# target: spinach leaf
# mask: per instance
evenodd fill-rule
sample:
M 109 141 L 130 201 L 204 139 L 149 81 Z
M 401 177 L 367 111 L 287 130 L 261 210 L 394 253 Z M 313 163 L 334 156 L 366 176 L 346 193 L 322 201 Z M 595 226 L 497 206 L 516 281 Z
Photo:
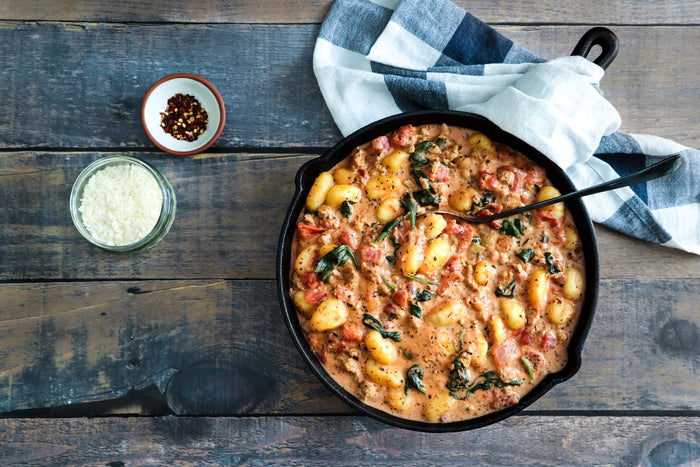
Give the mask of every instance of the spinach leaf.
M 504 220 L 501 227 L 500 232 L 508 236 L 514 237 L 520 239 L 521 237 L 521 232 L 518 228 L 512 221 Z M 517 222 L 520 219 L 516 219 Z
M 438 207 L 440 204 L 440 199 L 435 196 L 437 194 L 435 190 L 430 186 L 429 188 L 413 192 L 413 198 L 422 206 L 434 206 Z
M 421 178 L 425 178 L 427 179 L 430 177 L 422 171 L 421 170 L 413 169 L 412 172 L 413 175 L 417 180 Z
M 411 315 L 417 317 L 417 318 L 421 318 L 422 314 L 422 308 L 417 304 L 413 302 L 411 302 L 410 301 L 408 310 Z
M 417 293 L 416 296 L 416 300 L 422 302 L 430 300 L 432 297 L 433 293 L 427 290 L 423 290 L 423 291 Z
M 386 331 L 382 323 L 371 315 L 367 313 L 364 313 L 362 321 L 365 326 L 378 332 L 382 335 L 383 338 L 388 338 L 393 340 L 399 343 L 402 339 L 399 331 Z
M 408 214 L 411 229 L 415 229 L 416 213 L 417 207 L 410 193 L 407 193 L 403 201 L 402 200 L 402 205 Z
M 348 219 L 352 217 L 353 212 L 352 205 L 356 203 L 348 200 L 344 200 L 341 205 L 340 208 L 340 212 L 343 217 L 348 218 Z
M 424 372 L 422 368 L 419 364 L 415 364 L 407 370 L 405 388 L 405 392 L 407 395 L 410 388 L 414 388 L 423 393 L 424 395 L 426 392 L 423 383 L 422 379 L 424 375 Z
M 340 245 L 329 252 L 320 259 L 314 271 L 316 273 L 321 277 L 322 281 L 327 283 L 331 276 L 333 271 L 337 267 L 341 267 L 347 263 L 348 259 L 352 259 L 354 266 L 359 269 L 359 265 L 354 253 L 350 247 L 346 245 Z
M 527 357 L 523 356 L 521 359 L 522 362 L 530 379 L 531 382 L 534 381 L 534 375 L 531 363 Z
M 406 216 L 405 214 L 401 216 L 386 224 L 375 241 L 379 242 L 385 239 L 399 224 Z
M 433 143 L 430 141 L 424 141 L 415 145 L 414 153 L 412 154 L 420 153 L 424 153 Z
M 435 141 L 435 145 L 439 147 L 440 148 L 444 148 L 442 147 L 446 146 L 452 142 L 449 139 L 441 137 L 438 137 Z
M 529 263 L 532 258 L 533 258 L 535 254 L 533 249 L 529 248 L 527 248 L 516 254 L 523 262 L 528 263 Z
M 398 290 L 398 287 L 390 282 L 386 279 L 383 277 L 382 276 L 382 281 L 394 292 Z
M 470 385 L 462 380 L 458 380 L 458 384 L 452 386 L 451 388 L 448 381 L 448 388 L 450 391 L 450 395 L 456 399 L 461 400 L 468 399 L 469 395 L 479 390 L 488 390 L 495 386 L 495 387 L 502 388 L 506 386 L 519 386 L 523 383 L 518 380 L 514 380 L 506 381 L 502 380 L 496 375 L 495 371 L 487 371 L 478 376 L 474 382 Z
M 549 268 L 550 275 L 551 274 L 556 274 L 562 271 L 554 264 L 553 255 L 549 252 L 545 252 L 544 255 L 545 260 Z
M 507 297 L 509 298 L 514 296 L 514 291 L 516 284 L 516 280 L 512 279 L 509 284 L 504 287 L 502 286 L 498 286 L 495 291 L 495 295 L 498 296 Z
M 412 274 L 406 273 L 405 272 L 404 276 L 410 279 L 423 283 L 431 285 L 439 285 L 439 283 L 435 281 L 429 280 Z
M 459 357 L 455 357 L 453 361 L 453 368 L 449 374 L 446 386 L 451 396 L 457 398 L 456 394 L 460 391 L 464 391 L 468 388 L 468 384 L 470 380 L 470 374 L 467 368 L 466 369 Z
M 418 180 L 421 178 L 429 178 L 427 174 L 426 174 L 420 170 L 423 167 L 428 164 L 428 160 L 420 155 L 419 152 L 425 152 L 425 150 L 413 152 L 409 158 L 411 162 L 410 166 L 412 171 L 413 176 Z
M 477 202 L 473 204 L 470 210 L 470 214 L 474 214 L 476 210 L 494 202 L 496 198 L 495 194 L 491 192 L 484 192 L 481 199 Z
M 524 234 L 525 230 L 525 225 L 523 225 L 522 221 L 520 218 L 516 218 L 513 222 L 513 226 L 518 230 L 520 234 Z

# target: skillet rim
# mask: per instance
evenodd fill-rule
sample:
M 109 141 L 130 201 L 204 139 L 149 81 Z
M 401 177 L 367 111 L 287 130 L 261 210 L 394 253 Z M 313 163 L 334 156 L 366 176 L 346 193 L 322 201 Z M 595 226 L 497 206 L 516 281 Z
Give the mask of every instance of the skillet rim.
M 296 223 L 304 208 L 305 195 L 318 174 L 329 169 L 349 155 L 352 149 L 409 123 L 415 126 L 432 123 L 459 126 L 482 132 L 494 141 L 504 144 L 520 152 L 533 162 L 545 168 L 548 177 L 562 194 L 574 191 L 575 187 L 564 171 L 538 150 L 511 134 L 506 132 L 484 117 L 471 113 L 449 110 L 424 110 L 393 115 L 367 125 L 344 138 L 320 156 L 304 163 L 297 172 L 295 179 L 295 193 L 285 216 L 279 239 L 276 262 L 277 289 L 284 319 L 293 341 L 312 372 L 338 397 L 353 408 L 380 421 L 396 427 L 417 431 L 438 433 L 464 431 L 480 428 L 503 420 L 518 413 L 543 396 L 556 385 L 573 377 L 581 367 L 581 357 L 583 346 L 593 320 L 599 292 L 600 268 L 597 240 L 591 219 L 581 199 L 567 201 L 566 205 L 573 215 L 584 253 L 586 285 L 584 301 L 577 325 L 568 343 L 568 362 L 562 370 L 548 375 L 515 405 L 471 419 L 445 423 L 434 423 L 405 419 L 367 405 L 336 382 L 325 369 L 309 345 L 300 326 L 296 309 L 288 292 L 290 283 L 291 253 Z

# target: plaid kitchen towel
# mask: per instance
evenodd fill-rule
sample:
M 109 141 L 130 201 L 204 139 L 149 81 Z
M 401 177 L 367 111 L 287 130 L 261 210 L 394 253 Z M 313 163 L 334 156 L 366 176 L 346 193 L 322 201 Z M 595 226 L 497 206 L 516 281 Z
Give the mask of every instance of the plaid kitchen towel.
M 620 116 L 597 88 L 605 71 L 583 57 L 564 57 L 546 61 L 516 44 L 448 0 L 336 0 L 324 21 L 314 51 L 313 66 L 322 94 L 339 129 L 345 136 L 378 119 L 402 112 L 425 109 L 452 109 L 477 113 L 540 150 L 564 169 L 578 188 L 588 187 L 644 167 L 672 154 L 681 154 L 685 162 L 679 171 L 669 176 L 642 184 L 583 198 L 594 221 L 641 239 L 700 254 L 700 152 L 659 137 L 619 133 Z

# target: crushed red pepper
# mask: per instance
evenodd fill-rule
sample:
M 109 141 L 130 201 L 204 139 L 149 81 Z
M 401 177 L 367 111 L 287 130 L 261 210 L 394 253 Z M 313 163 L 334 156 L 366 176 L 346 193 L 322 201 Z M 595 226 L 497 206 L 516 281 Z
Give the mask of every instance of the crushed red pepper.
M 187 94 L 177 93 L 168 100 L 168 108 L 163 112 L 161 112 L 161 126 L 165 132 L 170 134 L 178 140 L 195 141 L 206 130 L 206 126 L 208 122 L 208 115 L 206 111 L 194 96 Z

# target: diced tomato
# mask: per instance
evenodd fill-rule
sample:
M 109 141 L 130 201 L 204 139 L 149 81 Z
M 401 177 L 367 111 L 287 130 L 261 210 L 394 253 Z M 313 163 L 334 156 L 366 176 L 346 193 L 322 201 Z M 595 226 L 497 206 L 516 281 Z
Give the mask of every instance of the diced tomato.
M 565 283 L 566 279 L 566 273 L 563 271 L 560 272 L 552 275 L 550 277 L 553 282 L 561 286 Z
M 337 299 L 338 299 L 344 302 L 350 302 L 350 294 L 346 288 L 339 284 L 337 284 L 334 291 Z
M 408 291 L 404 289 L 399 289 L 401 290 L 398 290 L 392 294 L 392 299 L 398 306 L 402 307 L 402 308 L 407 306 L 408 302 Z
M 514 339 L 508 338 L 496 346 L 494 348 L 493 354 L 496 362 L 499 368 L 503 368 L 510 365 L 519 355 L 519 348 Z
M 534 337 L 532 333 L 527 329 L 523 329 L 520 335 L 520 344 L 522 345 L 526 345 L 530 344 L 534 341 Z
M 436 181 L 449 181 L 449 169 L 445 166 L 441 164 L 433 164 L 430 169 L 428 176 L 431 180 Z
M 346 345 L 345 341 L 341 340 L 335 345 L 334 352 L 337 354 L 341 352 L 346 346 Z
M 534 209 L 533 213 L 538 220 L 542 222 L 549 222 L 553 226 L 558 226 L 561 224 L 561 220 L 556 217 L 553 212 L 539 209 Z
M 485 217 L 502 212 L 502 206 L 494 203 L 491 203 L 476 213 L 476 217 Z M 493 229 L 500 230 L 502 226 L 500 222 L 496 221 L 489 222 L 489 224 Z
M 525 181 L 529 184 L 534 185 L 543 183 L 546 179 L 546 171 L 542 168 L 538 166 L 534 166 L 526 170 Z
M 512 181 L 509 185 L 511 192 L 515 193 L 519 192 L 522 188 L 526 179 L 527 173 L 516 167 L 512 166 L 505 166 L 500 169 L 513 173 Z
M 444 276 L 440 282 L 437 292 L 438 295 L 443 295 L 449 288 L 451 284 L 458 281 L 463 279 L 462 273 L 457 272 L 450 272 Z
M 386 259 L 382 250 L 366 245 L 361 247 L 359 251 L 360 261 L 363 264 L 370 263 L 378 265 L 383 265 Z
M 304 300 L 309 304 L 317 304 L 321 302 L 326 296 L 327 292 L 320 290 L 307 290 L 304 296 Z
M 553 239 L 554 243 L 558 244 L 562 244 L 565 240 L 565 233 L 564 229 L 561 224 L 561 220 L 559 223 L 560 224 L 553 227 Z
M 391 150 L 391 144 L 387 136 L 381 136 L 372 140 L 371 145 L 373 149 L 382 153 Z
M 454 255 L 448 259 L 444 266 L 445 270 L 449 273 L 459 273 L 463 270 L 463 265 L 459 256 Z
M 364 327 L 358 323 L 347 322 L 343 325 L 342 330 L 342 336 L 343 340 L 347 341 L 356 342 L 360 342 L 364 339 L 364 335 L 365 331 Z
M 496 188 L 498 184 L 498 179 L 496 175 L 486 171 L 480 171 L 478 179 L 479 186 L 481 190 L 492 190 Z
M 416 134 L 416 130 L 411 124 L 400 127 L 391 135 L 391 142 L 394 146 L 399 147 L 403 147 L 407 145 L 410 141 L 412 137 Z
M 349 246 L 353 250 L 357 249 L 358 243 L 358 237 L 356 233 L 349 229 L 347 229 L 340 232 L 338 239 L 339 243 Z
M 557 339 L 554 333 L 550 331 L 545 331 L 542 337 L 541 344 L 542 348 L 549 349 L 556 347 Z
M 402 244 L 405 240 L 405 235 L 402 229 L 400 229 L 397 227 L 393 232 L 394 237 L 398 243 Z
M 487 205 L 482 209 L 476 213 L 477 218 L 478 217 L 484 217 L 500 213 L 503 209 L 501 205 L 494 203 L 492 203 Z
M 299 222 L 297 226 L 298 234 L 302 240 L 308 240 L 321 233 L 327 229 L 325 228 L 308 224 Z
M 464 226 L 459 223 L 453 219 L 449 219 L 446 226 L 444 230 L 445 232 L 446 233 L 456 235 L 460 235 L 465 232 L 464 231 Z
M 302 274 L 302 283 L 308 288 L 313 288 L 321 283 L 320 276 L 313 271 L 307 271 Z
M 464 232 L 460 235 L 460 239 L 464 242 L 468 244 L 472 243 L 473 235 L 473 228 L 469 225 L 465 225 L 464 228 Z
M 383 309 L 384 313 L 385 313 L 389 315 L 395 314 L 399 314 L 399 310 L 395 305 L 390 303 L 390 304 L 385 305 Z

